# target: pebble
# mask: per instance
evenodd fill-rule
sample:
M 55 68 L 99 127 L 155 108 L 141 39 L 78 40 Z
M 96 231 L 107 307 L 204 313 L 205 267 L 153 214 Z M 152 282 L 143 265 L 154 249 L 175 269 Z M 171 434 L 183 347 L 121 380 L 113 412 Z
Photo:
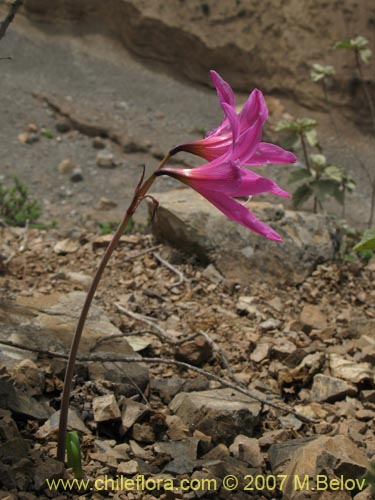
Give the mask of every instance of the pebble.
M 105 150 L 98 152 L 96 158 L 96 164 L 101 168 L 113 168 L 116 166 L 114 158 L 114 154 L 109 151 Z

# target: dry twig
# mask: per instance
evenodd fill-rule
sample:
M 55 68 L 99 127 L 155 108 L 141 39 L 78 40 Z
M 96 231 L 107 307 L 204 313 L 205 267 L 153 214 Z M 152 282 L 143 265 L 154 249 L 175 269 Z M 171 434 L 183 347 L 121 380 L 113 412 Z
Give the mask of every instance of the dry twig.
M 179 278 L 177 282 L 172 284 L 170 288 L 181 285 L 186 280 L 183 273 L 164 259 L 157 253 L 153 251 L 153 256 L 163 265 L 168 269 L 175 273 Z

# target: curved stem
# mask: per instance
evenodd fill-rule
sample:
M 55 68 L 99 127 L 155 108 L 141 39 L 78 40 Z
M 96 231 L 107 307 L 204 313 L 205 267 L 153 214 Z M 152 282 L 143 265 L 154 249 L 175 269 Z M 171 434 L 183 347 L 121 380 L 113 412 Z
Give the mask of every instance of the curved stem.
M 96 272 L 86 297 L 73 337 L 68 360 L 64 382 L 60 413 L 58 437 L 57 459 L 64 463 L 65 460 L 65 445 L 68 421 L 69 403 L 75 364 L 81 338 L 90 307 L 99 283 L 106 266 L 124 231 L 140 203 L 156 178 L 154 173 L 140 186 L 136 190 L 133 199 L 104 254 Z M 168 153 L 157 168 L 158 171 L 166 164 L 171 155 Z

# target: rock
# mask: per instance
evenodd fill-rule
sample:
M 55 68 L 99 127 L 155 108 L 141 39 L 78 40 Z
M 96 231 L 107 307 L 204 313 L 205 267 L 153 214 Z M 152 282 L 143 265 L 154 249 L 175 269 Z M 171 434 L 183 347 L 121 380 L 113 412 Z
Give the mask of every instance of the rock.
M 18 141 L 23 144 L 27 144 L 30 145 L 39 141 L 40 139 L 39 135 L 37 133 L 25 132 L 18 135 Z
M 118 474 L 131 475 L 137 474 L 139 472 L 139 468 L 138 464 L 136 460 L 130 460 L 128 461 L 122 462 L 117 468 L 117 472 Z
M 34 395 L 40 395 L 44 392 L 45 381 L 44 374 L 32 360 L 28 359 L 24 359 L 17 364 L 15 368 L 11 371 L 13 380 L 14 379 L 17 384 L 24 385 L 31 389 Z
M 310 354 L 304 357 L 304 358 L 295 368 L 286 370 L 284 369 L 280 370 L 278 374 L 278 381 L 281 386 L 285 383 L 289 384 L 294 382 L 298 382 L 305 386 L 307 385 L 316 373 L 320 371 L 324 363 L 325 359 L 324 353 L 320 352 L 315 352 L 314 354 Z
M 187 379 L 187 380 L 174 376 L 172 377 L 156 379 L 151 379 L 151 390 L 157 392 L 165 403 L 169 403 L 175 395 L 179 392 L 183 392 L 200 391 L 208 389 L 209 384 L 207 379 L 204 377 L 197 377 L 193 379 Z
M 56 243 L 53 249 L 56 254 L 60 255 L 64 255 L 72 253 L 75 253 L 79 248 L 78 243 L 69 239 L 65 239 Z
M 310 476 L 311 488 L 316 488 L 315 479 L 319 475 L 323 475 L 331 479 L 338 478 L 342 476 L 347 479 L 362 481 L 362 476 L 366 472 L 368 465 L 368 461 L 363 450 L 357 447 L 349 438 L 341 436 L 319 436 L 296 450 L 290 456 L 290 462 L 283 472 L 287 477 L 283 490 L 283 494 L 286 498 L 295 499 L 299 493 L 295 486 L 294 478 L 297 476 L 303 478 Z
M 104 149 L 106 146 L 106 144 L 104 140 L 103 139 L 99 137 L 95 137 L 92 142 L 93 147 L 96 149 Z
M 20 344 L 29 345 L 35 349 L 47 350 L 59 352 L 67 352 L 70 347 L 73 332 L 86 296 L 85 292 L 76 291 L 69 293 L 35 294 L 30 297 L 22 296 L 18 297 L 17 302 L 3 300 L 0 304 L 0 321 L 2 325 L 0 332 L 0 339 L 10 339 Z M 111 322 L 104 312 L 94 301 L 90 309 L 80 345 L 80 353 L 98 353 L 109 356 L 121 354 L 125 356 L 140 357 L 132 349 L 123 336 L 119 336 L 119 331 Z M 77 369 L 88 368 L 89 373 L 92 380 L 108 380 L 118 385 L 119 394 L 130 395 L 135 393 L 134 383 L 143 391 L 147 385 L 149 380 L 147 367 L 140 363 L 103 362 L 90 362 L 83 365 L 77 363 Z M 3 353 L 12 356 L 17 356 L 21 359 L 28 358 L 32 355 L 29 351 L 3 347 Z M 108 341 L 105 337 L 112 337 Z
M 275 338 L 271 348 L 271 356 L 276 359 L 281 361 L 285 359 L 292 353 L 297 349 L 295 344 L 292 342 L 284 338 Z
M 141 403 L 132 400 L 132 399 L 126 398 L 122 401 L 122 408 L 121 419 L 122 423 L 121 427 L 120 432 L 123 435 L 130 430 L 133 425 L 139 420 L 145 416 L 150 411 L 149 407 Z
M 117 207 L 119 205 L 115 202 L 105 197 L 101 197 L 97 206 L 99 211 L 100 210 L 107 211 Z
M 72 282 L 73 283 L 80 285 L 84 290 L 88 290 L 92 282 L 93 278 L 90 276 L 82 272 L 65 271 L 63 274 L 64 274 L 64 278 Z
M 175 356 L 176 360 L 182 361 L 195 366 L 203 366 L 205 362 L 211 358 L 213 353 L 212 346 L 208 341 L 203 335 L 199 335 L 192 340 L 184 343 L 180 345 L 176 351 Z
M 274 318 L 270 318 L 260 323 L 259 327 L 262 332 L 267 332 L 272 330 L 276 330 L 280 327 L 281 323 L 280 321 Z
M 232 444 L 229 449 L 234 456 L 245 462 L 252 467 L 257 468 L 261 467 L 264 462 L 263 456 L 260 450 L 260 447 L 257 439 L 248 437 L 243 435 L 238 435 Z
M 323 330 L 327 327 L 327 320 L 325 315 L 321 311 L 319 307 L 311 304 L 306 304 L 303 308 L 300 317 L 301 324 L 305 326 L 303 327 L 307 327 L 307 332 L 311 331 L 312 329 Z
M 64 463 L 54 459 L 47 457 L 42 461 L 38 462 L 34 470 L 34 483 L 36 491 L 46 488 L 46 480 L 49 480 L 61 478 L 63 476 L 64 468 Z
M 60 411 L 57 411 L 51 415 L 51 417 L 41 426 L 40 426 L 35 435 L 37 439 L 44 439 L 48 438 L 52 439 L 57 437 L 59 426 Z M 68 419 L 68 431 L 77 431 L 83 434 L 89 435 L 90 433 L 89 429 L 85 425 L 81 418 L 80 418 L 75 410 L 69 408 Z
M 218 270 L 211 264 L 209 264 L 204 270 L 201 275 L 213 283 L 217 284 L 221 283 L 224 279 L 224 278 Z
M 83 174 L 81 168 L 77 167 L 78 168 L 74 168 L 70 177 L 70 180 L 73 182 L 79 182 L 83 181 Z
M 229 443 L 233 440 L 235 436 L 241 433 L 251 436 L 259 418 L 260 410 L 260 404 L 249 399 L 234 390 L 228 389 L 219 389 L 199 392 L 183 393 L 178 393 L 169 405 L 172 412 L 179 416 L 187 425 L 201 431 L 206 434 L 212 437 L 214 443 L 220 442 Z
M 250 319 L 264 319 L 263 315 L 254 303 L 257 299 L 256 297 L 248 296 L 240 296 L 237 302 L 236 307 L 237 311 L 241 314 L 248 315 Z
M 314 379 L 311 391 L 311 401 L 325 401 L 331 403 L 343 399 L 347 396 L 354 396 L 357 394 L 357 390 L 355 386 L 335 377 L 328 376 L 321 374 L 315 374 Z
M 365 381 L 374 381 L 374 369 L 370 363 L 364 362 L 359 363 L 338 354 L 332 353 L 329 356 L 329 364 L 332 375 L 338 378 L 340 378 L 352 383 L 359 383 Z
M 226 461 L 230 456 L 230 452 L 227 446 L 226 447 L 223 443 L 219 443 L 219 444 L 205 454 L 202 458 L 202 460 L 208 461 L 215 460 Z
M 93 398 L 93 410 L 94 418 L 95 422 L 99 423 L 120 420 L 121 418 L 121 413 L 114 394 L 109 394 Z
M 153 443 L 155 440 L 155 435 L 153 430 L 151 426 L 147 423 L 143 424 L 135 423 L 133 426 L 132 431 L 132 435 L 133 439 L 139 442 L 149 443 Z
M 14 413 L 39 420 L 46 420 L 51 415 L 52 411 L 50 407 L 44 402 L 36 400 L 33 396 L 33 392 L 26 387 L 22 390 L 21 390 L 14 386 L 12 382 L 3 378 L 0 378 L 0 396 L 1 406 L 3 409 L 7 409 Z
M 77 168 L 77 164 L 70 159 L 65 159 L 61 161 L 58 166 L 58 172 L 61 174 L 70 174 L 74 171 L 73 170 Z
M 168 415 L 166 418 L 166 423 L 168 427 L 167 434 L 169 438 L 173 441 L 177 441 L 185 439 L 189 436 L 189 432 L 188 428 L 180 418 L 176 415 Z
M 273 205 L 263 202 L 252 202 L 248 205 L 261 220 L 272 225 L 282 236 L 283 244 L 279 245 L 257 235 L 228 219 L 214 207 L 192 190 L 176 189 L 163 193 L 152 193 L 159 202 L 159 206 L 153 221 L 153 229 L 157 237 L 168 242 L 186 252 L 197 254 L 202 259 L 211 261 L 225 278 L 234 280 L 240 283 L 247 284 L 257 279 L 276 279 L 289 282 L 300 281 L 312 271 L 315 261 L 329 261 L 333 256 L 333 248 L 330 234 L 331 222 L 327 216 L 286 210 L 280 205 Z
M 67 119 L 63 117 L 60 118 L 59 117 L 55 125 L 56 130 L 61 133 L 66 133 L 70 131 L 71 129 L 71 122 Z
M 197 450 L 199 439 L 193 437 L 180 441 L 173 441 L 159 442 L 155 443 L 154 448 L 155 453 L 159 455 L 167 455 L 172 459 L 164 469 L 163 472 L 168 472 L 176 474 L 182 474 L 191 473 L 196 465 Z
M 109 151 L 105 150 L 104 150 L 97 152 L 96 160 L 96 164 L 101 168 L 113 168 L 116 166 L 114 158 L 114 154 Z
M 251 353 L 250 358 L 253 362 L 259 363 L 268 357 L 270 350 L 270 345 L 267 343 L 259 343 L 258 345 L 257 343 L 255 350 Z

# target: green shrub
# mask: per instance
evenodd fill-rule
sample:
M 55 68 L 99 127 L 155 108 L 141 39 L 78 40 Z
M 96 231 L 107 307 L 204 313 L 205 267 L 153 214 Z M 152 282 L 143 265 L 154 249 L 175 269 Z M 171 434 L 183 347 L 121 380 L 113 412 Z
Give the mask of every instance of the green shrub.
M 5 187 L 0 181 L 0 218 L 7 224 L 13 226 L 25 226 L 27 222 L 31 223 L 35 221 L 40 217 L 42 210 L 40 202 L 29 198 L 29 192 L 28 187 L 19 180 L 17 176 L 13 178 L 14 184 L 13 186 Z

